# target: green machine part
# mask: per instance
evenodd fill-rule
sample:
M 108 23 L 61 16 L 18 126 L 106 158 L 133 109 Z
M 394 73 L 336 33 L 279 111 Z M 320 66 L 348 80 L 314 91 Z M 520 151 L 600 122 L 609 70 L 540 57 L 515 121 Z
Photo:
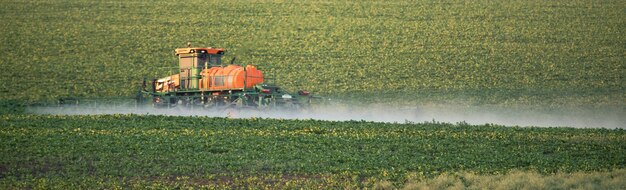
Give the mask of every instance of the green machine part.
M 191 70 L 190 82 L 189 89 L 197 89 L 199 88 L 198 81 L 201 77 L 200 76 L 201 69 L 195 68 L 195 67 L 191 69 Z

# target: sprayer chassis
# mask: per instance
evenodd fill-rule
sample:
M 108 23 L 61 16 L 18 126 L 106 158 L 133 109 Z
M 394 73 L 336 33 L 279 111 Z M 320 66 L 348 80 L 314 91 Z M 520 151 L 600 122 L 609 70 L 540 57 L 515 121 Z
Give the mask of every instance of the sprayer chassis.
M 226 91 L 205 91 L 195 90 L 164 92 L 155 92 L 141 91 L 145 94 L 149 95 L 152 99 L 153 106 L 161 108 L 184 107 L 200 107 L 208 109 L 246 108 L 261 109 L 284 108 L 292 108 L 297 109 L 309 106 L 313 97 L 309 96 L 307 92 L 300 92 L 296 95 L 289 94 L 282 91 L 277 87 L 264 84 L 258 85 L 251 89 L 230 89 Z M 138 100 L 142 101 L 142 97 Z

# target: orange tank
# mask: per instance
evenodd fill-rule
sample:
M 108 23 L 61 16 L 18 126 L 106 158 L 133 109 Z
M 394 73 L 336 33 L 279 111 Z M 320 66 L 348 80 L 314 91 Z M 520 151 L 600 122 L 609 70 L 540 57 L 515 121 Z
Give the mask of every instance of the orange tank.
M 256 66 L 247 65 L 244 72 L 244 67 L 237 65 L 230 65 L 225 67 L 214 67 L 207 69 L 202 70 L 200 74 L 202 77 L 199 82 L 200 84 L 200 90 L 211 90 L 209 91 L 219 90 L 244 89 L 244 83 L 246 88 L 251 88 L 258 84 L 263 83 L 263 77 L 262 72 L 255 67 Z

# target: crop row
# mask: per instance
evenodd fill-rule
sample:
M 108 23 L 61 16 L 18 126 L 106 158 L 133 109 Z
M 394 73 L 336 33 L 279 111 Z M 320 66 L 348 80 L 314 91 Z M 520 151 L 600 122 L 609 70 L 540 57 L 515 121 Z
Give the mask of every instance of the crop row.
M 10 186 L 45 179 L 55 179 L 57 184 L 61 179 L 77 179 L 76 183 L 114 179 L 110 183 L 124 183 L 124 180 L 147 179 L 164 182 L 179 178 L 223 180 L 235 179 L 273 178 L 303 180 L 312 183 L 353 184 L 366 185 L 373 181 L 384 180 L 400 183 L 409 178 L 429 178 L 443 173 L 470 172 L 481 174 L 502 174 L 512 170 L 527 170 L 541 173 L 605 171 L 626 168 L 626 133 L 619 129 L 527 128 L 488 125 L 478 126 L 438 123 L 406 124 L 379 123 L 355 121 L 337 122 L 309 120 L 243 119 L 126 115 L 85 116 L 68 116 L 2 115 L 0 119 L 0 138 L 4 140 L 0 147 L 0 183 Z

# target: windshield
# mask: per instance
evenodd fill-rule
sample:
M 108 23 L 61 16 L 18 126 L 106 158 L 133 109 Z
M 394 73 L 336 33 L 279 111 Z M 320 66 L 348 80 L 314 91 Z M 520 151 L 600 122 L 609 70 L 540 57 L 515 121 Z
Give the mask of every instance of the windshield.
M 208 56 L 205 55 L 207 54 L 199 54 L 197 57 L 197 63 L 198 61 L 197 66 L 200 67 L 205 67 L 208 65 L 205 65 L 207 61 Z
M 222 64 L 221 59 L 222 55 L 216 54 L 218 55 L 210 55 L 209 64 L 214 65 L 220 65 Z

